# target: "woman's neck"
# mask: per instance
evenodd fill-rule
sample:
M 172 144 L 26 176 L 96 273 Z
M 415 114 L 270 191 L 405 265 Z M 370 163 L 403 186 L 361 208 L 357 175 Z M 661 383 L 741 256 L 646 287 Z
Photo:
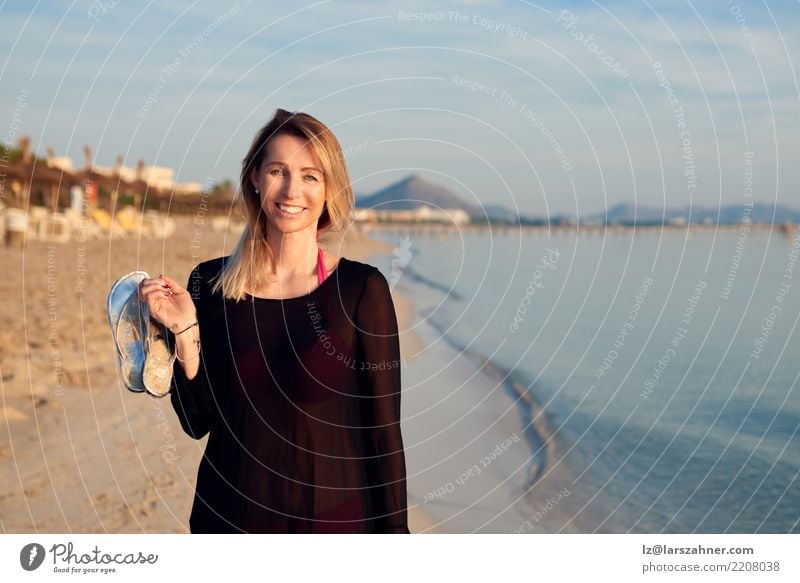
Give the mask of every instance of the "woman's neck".
M 273 253 L 273 263 L 269 268 L 269 279 L 287 280 L 292 278 L 305 277 L 316 273 L 318 247 L 315 233 L 311 234 L 300 232 L 287 234 L 278 232 L 272 236 L 268 235 L 268 241 Z

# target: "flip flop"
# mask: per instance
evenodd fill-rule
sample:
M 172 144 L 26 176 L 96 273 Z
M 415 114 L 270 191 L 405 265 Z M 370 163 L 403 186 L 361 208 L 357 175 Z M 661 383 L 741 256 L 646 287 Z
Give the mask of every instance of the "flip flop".
M 150 317 L 148 304 L 143 304 L 142 319 L 144 326 L 144 349 L 145 357 L 143 371 L 143 384 L 147 392 L 156 397 L 164 397 L 170 392 L 173 368 L 176 355 L 175 343 L 171 341 L 166 328 L 154 319 Z
M 140 393 L 145 391 L 143 380 L 143 371 L 145 359 L 143 338 L 144 334 L 142 323 L 142 305 L 139 299 L 138 290 L 139 283 L 149 275 L 145 272 L 135 271 L 122 277 L 112 286 L 107 299 L 107 313 L 115 345 L 117 360 L 124 384 L 131 392 Z

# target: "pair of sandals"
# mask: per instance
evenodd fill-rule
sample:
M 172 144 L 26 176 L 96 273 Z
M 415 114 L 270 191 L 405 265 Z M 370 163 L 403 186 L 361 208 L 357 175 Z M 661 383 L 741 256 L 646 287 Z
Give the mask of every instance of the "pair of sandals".
M 117 361 L 124 384 L 129 391 L 136 393 L 146 392 L 155 397 L 165 397 L 170 391 L 173 367 L 176 356 L 175 344 L 169 336 L 166 328 L 150 316 L 149 305 L 139 297 L 139 283 L 150 275 L 142 271 L 134 271 L 118 279 L 111 288 L 107 300 L 107 313 L 113 336 Z

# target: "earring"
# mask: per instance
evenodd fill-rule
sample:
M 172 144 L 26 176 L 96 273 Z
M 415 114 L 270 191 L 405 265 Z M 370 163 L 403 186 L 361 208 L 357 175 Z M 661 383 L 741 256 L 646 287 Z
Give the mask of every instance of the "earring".
M 256 187 L 255 189 L 255 193 L 258 194 L 260 194 L 260 192 L 259 188 Z

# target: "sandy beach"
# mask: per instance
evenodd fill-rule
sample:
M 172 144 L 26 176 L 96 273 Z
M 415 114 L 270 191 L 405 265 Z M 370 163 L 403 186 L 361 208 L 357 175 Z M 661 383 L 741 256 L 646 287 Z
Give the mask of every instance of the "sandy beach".
M 138 269 L 154 274 L 165 273 L 184 283 L 196 262 L 229 253 L 237 236 L 226 231 L 216 232 L 207 224 L 200 228 L 189 218 L 177 218 L 177 231 L 168 239 L 106 238 L 57 244 L 28 240 L 23 251 L 0 248 L 2 302 L 0 306 L 0 387 L 1 391 L 0 474 L 0 528 L 7 533 L 186 533 L 194 489 L 195 475 L 206 440 L 195 441 L 183 433 L 168 400 L 131 393 L 122 386 L 115 367 L 114 348 L 104 305 L 110 285 L 123 274 Z M 333 254 L 367 262 L 369 257 L 392 252 L 391 246 L 363 236 L 354 236 L 320 241 Z M 414 308 L 406 298 L 393 291 L 400 328 L 402 359 L 412 359 L 421 349 L 420 339 L 410 330 Z M 435 532 L 434 522 L 409 501 L 410 531 Z

